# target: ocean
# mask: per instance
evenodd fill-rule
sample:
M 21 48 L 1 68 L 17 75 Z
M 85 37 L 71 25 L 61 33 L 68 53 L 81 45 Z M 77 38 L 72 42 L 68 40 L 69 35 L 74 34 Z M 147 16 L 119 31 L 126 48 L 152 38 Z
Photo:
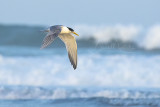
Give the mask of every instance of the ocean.
M 160 69 L 159 65 L 160 61 L 160 53 L 159 44 L 157 44 L 157 39 L 148 39 L 149 35 L 155 31 L 156 32 L 157 27 L 154 27 L 145 32 L 143 36 L 138 36 L 142 33 L 137 33 L 139 30 L 132 26 L 130 27 L 121 26 L 111 27 L 105 27 L 113 32 L 105 33 L 107 32 L 103 26 L 103 36 L 98 29 L 94 30 L 96 27 L 91 27 L 92 32 L 95 32 L 95 35 L 91 33 L 91 37 L 84 29 L 89 28 L 86 26 L 76 26 L 78 32 L 82 32 L 79 39 L 76 36 L 78 48 L 78 66 L 76 70 L 73 69 L 69 61 L 64 44 L 58 39 L 47 48 L 42 50 L 40 48 L 43 38 L 46 35 L 38 30 L 42 30 L 45 27 L 12 25 L 1 25 L 0 28 L 0 107 L 49 107 L 53 106 L 58 107 L 156 107 L 160 106 Z M 110 34 L 115 38 L 106 39 L 102 40 Z M 128 37 L 120 37 L 122 34 Z M 140 42 L 138 38 L 144 38 Z M 115 35 L 119 35 L 118 39 Z

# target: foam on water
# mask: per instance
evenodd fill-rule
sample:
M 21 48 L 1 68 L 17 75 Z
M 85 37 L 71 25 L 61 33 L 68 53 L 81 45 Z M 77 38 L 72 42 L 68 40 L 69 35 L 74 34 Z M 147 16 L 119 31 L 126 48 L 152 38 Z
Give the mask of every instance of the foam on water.
M 0 86 L 0 99 L 39 99 L 59 99 L 78 98 L 97 98 L 95 97 L 102 98 L 100 97 L 112 99 L 114 98 L 123 99 L 160 99 L 160 93 L 159 89 L 138 89 L 114 88 L 101 88 L 99 89 L 94 87 L 86 89 L 85 88 L 65 87 L 53 88 L 55 87 L 39 87 L 21 86 Z
M 109 87 L 107 86 L 120 87 L 155 87 L 160 88 L 160 69 L 159 65 L 160 61 L 160 55 L 138 55 L 116 54 L 105 54 L 95 53 L 92 51 L 89 53 L 83 51 L 84 53 L 79 54 L 78 59 L 78 68 L 74 71 L 71 65 L 66 54 L 57 54 L 46 56 L 8 56 L 0 56 L 0 84 L 9 85 L 20 85 L 43 86 L 57 86 L 55 85 L 62 86 L 102 86 Z

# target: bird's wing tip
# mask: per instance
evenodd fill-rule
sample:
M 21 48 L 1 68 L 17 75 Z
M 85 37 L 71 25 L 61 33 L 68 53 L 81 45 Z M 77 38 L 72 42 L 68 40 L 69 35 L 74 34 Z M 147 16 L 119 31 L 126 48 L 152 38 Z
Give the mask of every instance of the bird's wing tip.
M 75 65 L 73 65 L 74 70 L 76 70 L 77 66 Z

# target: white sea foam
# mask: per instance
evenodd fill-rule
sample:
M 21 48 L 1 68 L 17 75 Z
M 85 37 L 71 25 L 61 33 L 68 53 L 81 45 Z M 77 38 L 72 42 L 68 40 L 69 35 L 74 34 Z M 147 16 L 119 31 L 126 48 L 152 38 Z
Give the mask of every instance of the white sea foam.
M 149 49 L 160 48 L 160 25 L 156 25 L 152 27 L 147 31 L 147 33 L 145 37 L 142 41 L 142 45 L 146 47 L 144 48 L 151 50 Z
M 135 37 L 136 39 L 136 35 L 137 37 L 141 29 L 141 27 L 132 25 L 125 26 L 123 25 L 118 24 L 120 25 L 110 26 L 91 26 L 83 25 L 75 26 L 75 29 L 79 32 L 81 36 L 80 35 L 77 39 L 81 38 L 85 39 L 83 38 L 91 38 L 91 37 L 96 39 L 98 43 L 99 42 L 108 42 L 113 39 L 117 39 L 121 40 L 125 42 L 126 41 L 130 41 L 134 40 Z
M 142 27 L 144 26 L 134 25 L 125 25 L 117 24 L 119 25 L 109 26 L 97 26 L 83 25 L 79 25 L 75 26 L 75 28 L 80 35 L 77 39 L 93 38 L 99 43 L 103 43 L 108 42 L 114 39 L 116 40 L 120 40 L 124 42 L 134 42 L 140 47 L 142 47 L 149 50 L 157 48 L 160 48 L 160 25 L 154 25 L 148 28 Z
M 122 87 L 160 87 L 160 69 L 159 65 L 160 61 L 160 56 L 158 55 L 151 56 L 133 55 L 109 55 L 89 54 L 79 54 L 78 68 L 74 71 L 70 64 L 67 56 L 65 55 L 42 56 L 18 57 L 17 56 L 11 57 L 2 57 L 0 60 L 0 84 L 9 85 L 20 85 L 43 86 L 54 86 L 58 85 L 63 86 L 102 86 L 109 87 L 107 86 Z
M 145 98 L 143 99 L 150 98 L 160 98 L 160 93 L 158 90 L 152 89 L 146 90 L 138 89 L 132 89 L 132 90 L 120 88 L 118 89 L 92 89 L 74 88 L 67 88 L 63 87 L 57 88 L 37 87 L 19 86 L 14 86 L 10 87 L 6 86 L 0 86 L 0 99 L 60 99 L 77 98 L 94 98 L 98 97 L 109 98 L 117 98 L 124 99 L 129 98 L 136 99 L 140 99 Z

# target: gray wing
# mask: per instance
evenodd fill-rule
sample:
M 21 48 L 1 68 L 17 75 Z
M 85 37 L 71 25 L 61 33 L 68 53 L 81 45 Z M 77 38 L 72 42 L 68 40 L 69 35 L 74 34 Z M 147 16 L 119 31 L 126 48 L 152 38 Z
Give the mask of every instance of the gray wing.
M 57 29 L 53 30 L 51 33 L 51 31 L 47 34 L 43 40 L 43 45 L 42 43 L 41 49 L 45 48 L 46 47 L 52 43 L 56 38 L 57 36 L 58 38 L 58 36 L 61 31 L 60 29 Z
M 66 46 L 66 48 L 68 52 L 68 56 L 72 65 L 73 65 L 73 68 L 76 69 L 77 67 L 77 44 L 75 39 L 74 36 L 73 36 L 70 34 L 60 34 L 59 37 L 65 44 Z

